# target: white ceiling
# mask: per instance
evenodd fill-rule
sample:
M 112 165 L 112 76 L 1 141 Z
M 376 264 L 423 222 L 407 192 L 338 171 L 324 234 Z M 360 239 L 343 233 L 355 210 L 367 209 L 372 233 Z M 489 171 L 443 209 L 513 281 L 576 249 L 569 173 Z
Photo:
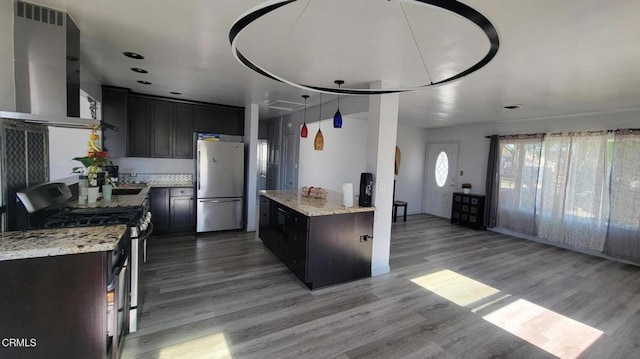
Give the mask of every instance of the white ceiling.
M 640 1 L 630 0 L 466 0 L 462 1 L 485 15 L 498 30 L 501 46 L 497 55 L 487 66 L 468 76 L 452 83 L 400 95 L 399 123 L 421 127 L 438 127 L 480 122 L 560 116 L 569 114 L 614 111 L 640 107 Z M 430 82 L 426 68 L 433 82 L 465 69 L 487 54 L 489 44 L 485 35 L 474 25 L 447 11 L 414 3 L 382 0 L 300 0 L 265 16 L 248 27 L 238 38 L 238 48 L 254 62 L 287 79 L 312 85 L 331 87 L 335 79 L 344 79 L 346 87 L 364 87 L 371 81 L 382 80 L 404 87 L 420 85 Z M 68 12 L 81 30 L 82 62 L 102 83 L 130 88 L 138 92 L 169 96 L 170 91 L 183 92 L 182 98 L 240 106 L 251 102 L 261 104 L 261 117 L 278 116 L 282 111 L 268 109 L 267 104 L 278 100 L 302 103 L 303 90 L 262 77 L 234 60 L 229 43 L 229 27 L 241 14 L 263 1 L 259 0 L 109 0 L 33 0 L 39 4 Z M 132 60 L 121 55 L 125 51 L 137 52 L 145 56 L 144 60 Z M 129 71 L 130 67 L 142 67 L 150 72 L 143 75 Z M 523 104 L 520 110 L 504 110 L 503 105 Z M 320 95 L 312 93 L 308 104 L 317 104 Z M 150 86 L 138 84 L 137 79 L 153 82 Z M 328 102 L 334 96 L 323 96 Z

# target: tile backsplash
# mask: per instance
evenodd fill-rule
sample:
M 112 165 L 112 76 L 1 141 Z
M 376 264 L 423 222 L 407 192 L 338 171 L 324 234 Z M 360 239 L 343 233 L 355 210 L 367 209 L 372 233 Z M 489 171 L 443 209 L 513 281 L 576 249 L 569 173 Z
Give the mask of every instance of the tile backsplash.
M 184 173 L 119 173 L 118 177 L 119 183 L 136 183 L 165 184 L 191 184 L 193 181 L 193 175 Z

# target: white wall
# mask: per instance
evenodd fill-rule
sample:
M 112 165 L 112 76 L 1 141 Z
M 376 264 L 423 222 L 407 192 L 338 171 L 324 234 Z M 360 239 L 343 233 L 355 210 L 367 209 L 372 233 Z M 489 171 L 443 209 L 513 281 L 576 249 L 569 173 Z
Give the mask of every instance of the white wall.
M 355 195 L 357 194 L 360 178 L 360 173 L 365 172 L 367 124 L 364 120 L 353 119 L 348 116 L 343 116 L 343 126 L 340 130 L 333 128 L 332 119 L 321 121 L 321 129 L 324 139 L 324 151 L 315 151 L 313 147 L 314 139 L 318 129 L 318 121 L 311 123 L 307 122 L 308 132 L 308 138 L 300 138 L 298 181 L 299 187 L 307 186 L 322 187 L 330 190 L 342 192 L 342 184 L 349 182 L 353 183 Z
M 512 134 L 541 133 L 567 131 L 578 131 L 640 127 L 640 109 L 610 113 L 588 114 L 580 114 L 562 117 L 524 120 L 504 122 L 497 122 L 473 125 L 433 129 L 427 129 L 427 142 L 459 141 L 459 148 L 458 171 L 463 170 L 465 175 L 458 177 L 458 183 L 469 182 L 473 184 L 473 193 L 485 194 L 486 170 L 488 156 L 489 140 L 484 136 L 495 134 L 503 135 Z
M 5 111 L 15 111 L 14 60 L 13 38 L 14 30 L 13 32 L 14 22 L 13 1 L 4 0 L 0 2 L 0 110 Z
M 409 126 L 399 125 L 397 131 L 396 145 L 401 149 L 401 164 L 399 173 L 396 177 L 396 192 L 395 199 L 408 202 L 407 214 L 418 214 L 423 212 L 422 202 L 424 187 L 424 171 L 426 151 L 425 137 L 427 132 L 426 129 L 413 127 Z
M 152 158 L 140 158 L 128 157 L 126 158 L 116 158 L 112 159 L 115 165 L 119 165 L 119 173 L 181 173 L 194 175 L 195 167 L 194 159 L 174 159 Z

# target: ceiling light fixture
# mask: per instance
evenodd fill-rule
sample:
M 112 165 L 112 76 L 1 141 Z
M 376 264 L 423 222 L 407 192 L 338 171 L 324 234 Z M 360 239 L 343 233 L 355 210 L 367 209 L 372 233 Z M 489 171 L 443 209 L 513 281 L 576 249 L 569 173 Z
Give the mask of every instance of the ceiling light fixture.
M 131 70 L 137 73 L 145 74 L 149 72 L 148 71 L 144 69 L 140 68 L 139 68 L 133 67 L 135 68 L 131 68 Z
M 322 120 L 322 116 L 321 112 L 322 108 L 322 93 L 320 93 L 320 101 L 319 112 L 318 131 L 314 139 L 314 150 L 318 151 L 322 151 L 323 150 L 324 142 L 323 135 L 321 131 L 320 126 Z
M 341 128 L 343 120 L 340 111 L 339 107 L 340 103 L 340 96 L 338 93 L 338 105 L 336 113 L 334 114 L 333 123 L 333 127 L 336 128 Z M 344 85 L 344 80 L 335 80 L 334 83 L 336 83 L 339 87 L 339 89 L 343 83 Z
M 137 82 L 144 85 L 150 85 L 153 83 L 146 81 L 142 80 L 138 80 Z
M 170 94 L 177 95 L 182 95 L 182 93 L 180 92 L 171 91 Z
M 238 48 L 237 42 L 239 34 L 251 24 L 266 15 L 286 5 L 293 3 L 299 0 L 272 0 L 265 1 L 246 12 L 233 23 L 229 32 L 229 37 L 232 52 L 237 61 L 253 71 L 268 78 L 299 88 L 306 91 L 321 92 L 339 95 L 378 95 L 411 91 L 448 83 L 468 75 L 487 65 L 496 55 L 500 46 L 498 33 L 494 25 L 482 14 L 469 6 L 458 1 L 426 0 L 400 0 L 400 2 L 417 4 L 425 6 L 430 6 L 449 11 L 466 19 L 480 28 L 489 41 L 489 49 L 485 56 L 476 63 L 461 72 L 438 81 L 414 87 L 405 87 L 385 89 L 356 89 L 352 88 L 338 89 L 299 83 L 281 77 L 258 65 L 245 56 Z
M 300 136 L 303 138 L 307 138 L 308 136 L 308 129 L 306 123 L 306 116 L 307 104 L 307 100 L 310 96 L 305 94 L 301 96 L 304 98 L 304 104 L 305 102 L 304 109 L 304 114 L 303 125 L 301 129 Z
M 137 53 L 133 52 L 123 52 L 123 56 L 124 55 L 130 58 L 138 60 L 144 59 L 144 56 L 141 55 Z
M 505 109 L 511 110 L 516 109 L 518 109 L 522 107 L 522 105 L 520 104 L 512 104 L 514 105 L 509 105 L 502 107 Z

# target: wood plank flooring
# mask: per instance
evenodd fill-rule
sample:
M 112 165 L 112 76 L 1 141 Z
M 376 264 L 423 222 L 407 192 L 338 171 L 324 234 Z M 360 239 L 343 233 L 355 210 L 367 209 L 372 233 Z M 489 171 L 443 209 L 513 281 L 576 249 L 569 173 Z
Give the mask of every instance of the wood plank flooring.
M 263 244 L 254 233 L 227 232 L 218 234 L 152 237 L 149 244 L 144 286 L 145 294 L 139 331 L 127 335 L 123 358 L 483 358 L 542 358 L 565 357 L 604 358 L 640 358 L 640 268 L 487 231 L 477 231 L 449 224 L 447 220 L 427 215 L 417 215 L 393 224 L 390 261 L 391 273 L 310 292 Z M 593 343 L 584 344 L 593 332 L 597 333 Z

